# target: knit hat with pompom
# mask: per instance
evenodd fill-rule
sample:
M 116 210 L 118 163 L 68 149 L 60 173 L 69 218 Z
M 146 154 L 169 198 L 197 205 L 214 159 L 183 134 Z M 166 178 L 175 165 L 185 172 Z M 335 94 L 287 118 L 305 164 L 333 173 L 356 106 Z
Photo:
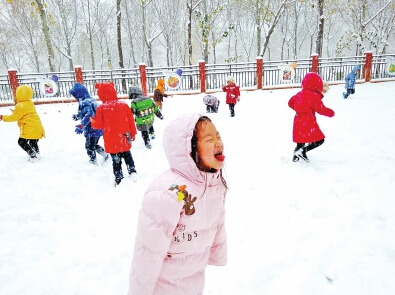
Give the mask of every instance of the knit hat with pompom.
M 226 79 L 227 83 L 229 81 L 231 81 L 233 84 L 235 80 L 234 79 L 232 76 L 228 76 Z

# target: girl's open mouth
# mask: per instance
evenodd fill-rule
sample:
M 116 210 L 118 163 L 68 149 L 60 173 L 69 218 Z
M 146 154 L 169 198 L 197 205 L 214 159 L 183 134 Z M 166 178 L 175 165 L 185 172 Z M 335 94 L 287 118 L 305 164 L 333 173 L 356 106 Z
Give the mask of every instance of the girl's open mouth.
M 224 161 L 225 157 L 224 154 L 223 156 L 221 151 L 220 153 L 218 153 L 214 155 L 217 160 L 221 162 Z

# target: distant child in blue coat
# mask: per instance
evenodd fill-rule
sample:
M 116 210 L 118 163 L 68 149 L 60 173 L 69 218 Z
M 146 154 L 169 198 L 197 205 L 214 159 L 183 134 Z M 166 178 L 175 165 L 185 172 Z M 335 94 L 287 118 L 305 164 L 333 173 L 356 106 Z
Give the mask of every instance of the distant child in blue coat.
M 86 151 L 90 159 L 89 163 L 97 165 L 96 152 L 103 156 L 105 162 L 108 158 L 108 155 L 103 148 L 103 147 L 98 144 L 99 139 L 103 134 L 103 130 L 99 129 L 93 129 L 91 125 L 90 118 L 96 114 L 96 109 L 98 105 L 97 101 L 91 97 L 86 87 L 80 83 L 76 83 L 73 87 L 69 92 L 78 102 L 79 104 L 78 114 L 73 114 L 72 117 L 73 121 L 81 120 L 81 124 L 77 125 L 75 130 L 76 134 L 80 134 L 84 133 L 86 139 L 85 146 Z
M 343 96 L 345 100 L 350 94 L 354 94 L 355 92 L 355 87 L 356 77 L 359 75 L 360 71 L 360 65 L 355 65 L 357 66 L 354 66 L 351 72 L 346 76 L 345 81 L 345 87 L 347 91 L 348 92 L 343 92 Z

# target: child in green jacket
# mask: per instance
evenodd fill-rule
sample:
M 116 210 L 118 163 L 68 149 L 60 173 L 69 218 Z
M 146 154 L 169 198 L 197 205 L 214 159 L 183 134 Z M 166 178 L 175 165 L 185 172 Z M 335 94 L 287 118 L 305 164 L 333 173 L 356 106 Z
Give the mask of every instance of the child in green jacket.
M 154 121 L 155 115 L 163 121 L 163 116 L 161 112 L 158 107 L 150 97 L 143 96 L 140 88 L 135 86 L 129 88 L 129 99 L 131 99 L 131 108 L 135 119 L 137 130 L 141 131 L 142 135 L 146 148 L 150 149 L 151 147 L 150 138 L 153 139 L 155 138 L 153 123 Z

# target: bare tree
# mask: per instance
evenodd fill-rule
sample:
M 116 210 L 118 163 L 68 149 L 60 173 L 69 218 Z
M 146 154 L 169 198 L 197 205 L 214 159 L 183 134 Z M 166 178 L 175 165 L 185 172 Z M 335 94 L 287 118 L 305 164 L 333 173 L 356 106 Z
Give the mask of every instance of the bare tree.
M 49 67 L 51 72 L 55 71 L 54 62 L 54 53 L 50 36 L 50 33 L 47 21 L 46 5 L 43 2 L 43 0 L 35 0 L 35 2 L 32 2 L 37 5 L 37 9 L 40 17 L 41 22 L 41 26 L 45 40 L 48 53 L 48 61 Z
M 55 48 L 68 60 L 68 66 L 70 71 L 74 70 L 72 51 L 72 46 L 75 41 L 78 30 L 77 29 L 78 25 L 77 0 L 52 0 L 53 10 L 52 10 L 54 15 L 55 23 L 53 27 L 54 35 L 53 33 L 51 39 Z
M 96 66 L 95 60 L 94 39 L 98 37 L 99 34 L 105 32 L 104 30 L 112 16 L 115 6 L 110 7 L 105 3 L 100 0 L 80 0 L 82 10 L 85 14 L 85 18 L 83 19 L 89 44 L 91 61 L 91 68 L 94 70 Z
M 317 0 L 318 20 L 318 32 L 316 42 L 316 52 L 320 57 L 322 54 L 323 43 L 324 31 L 324 23 L 325 19 L 324 14 L 324 0 Z
M 195 10 L 203 0 L 195 0 L 197 1 L 191 0 L 187 0 L 188 23 L 188 30 L 187 28 L 188 35 L 187 40 L 188 38 L 188 65 L 192 65 L 192 56 L 193 52 L 192 41 L 192 27 L 193 13 Z
M 2 47 L 3 54 L 3 61 L 8 64 L 7 59 L 13 60 L 12 64 L 16 67 L 20 69 L 22 65 L 21 61 L 26 62 L 26 59 L 21 57 L 31 56 L 33 61 L 33 67 L 38 73 L 41 70 L 40 53 L 42 35 L 42 30 L 37 29 L 40 25 L 40 20 L 34 8 L 30 3 L 16 1 L 7 2 L 1 9 L 0 14 L 3 20 L 0 32 L 3 36 L 2 38 L 4 43 Z

